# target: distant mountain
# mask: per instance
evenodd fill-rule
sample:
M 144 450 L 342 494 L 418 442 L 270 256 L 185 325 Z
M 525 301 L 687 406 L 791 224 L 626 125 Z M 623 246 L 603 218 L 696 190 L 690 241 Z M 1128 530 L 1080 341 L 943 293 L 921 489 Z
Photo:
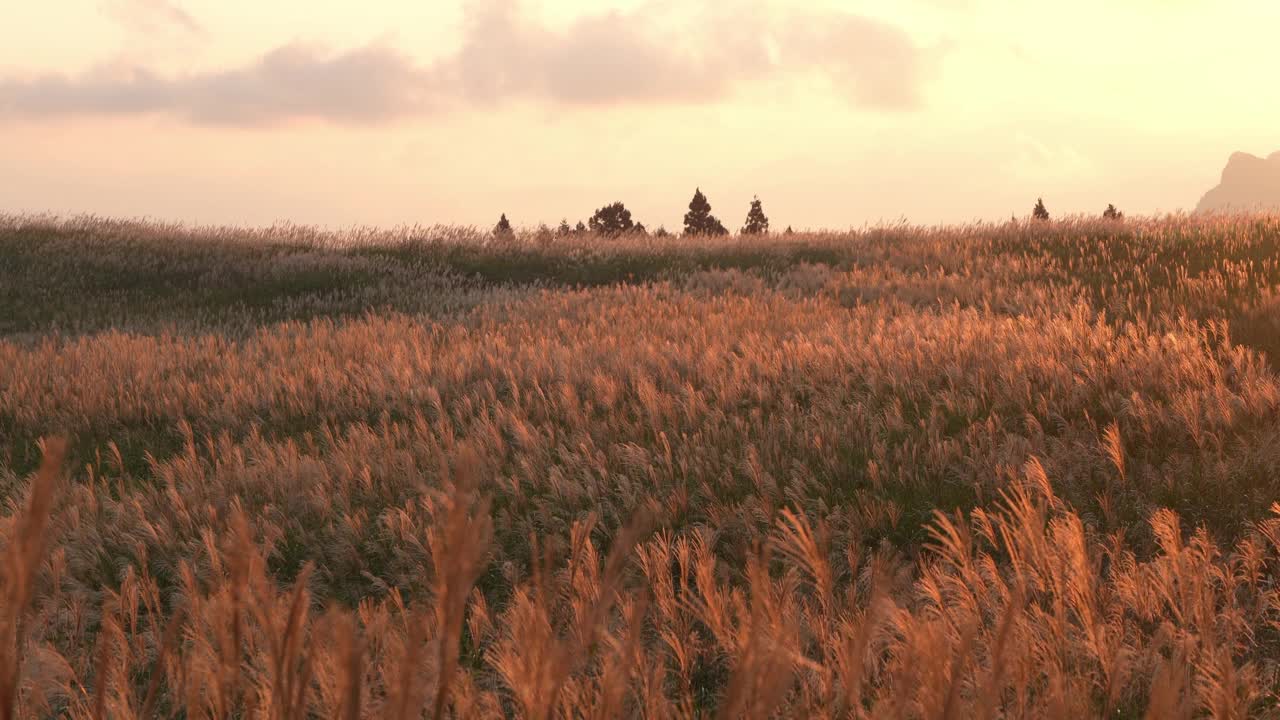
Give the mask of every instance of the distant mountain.
M 1239 210 L 1257 210 L 1261 209 L 1280 210 L 1280 152 L 1274 153 L 1265 159 L 1238 151 L 1231 156 L 1223 172 L 1220 184 L 1206 193 L 1196 207 L 1196 212 Z

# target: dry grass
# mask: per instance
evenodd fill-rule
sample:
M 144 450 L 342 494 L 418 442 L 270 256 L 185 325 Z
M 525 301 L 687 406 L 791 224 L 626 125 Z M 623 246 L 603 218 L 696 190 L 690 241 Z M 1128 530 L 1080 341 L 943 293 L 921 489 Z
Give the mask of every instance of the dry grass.
M 1280 715 L 1280 504 L 1280 339 L 1280 218 L 1221 217 L 881 230 L 774 238 L 600 240 L 523 235 L 497 244 L 465 231 L 352 232 L 194 230 L 83 219 L 0 218 L 1 301 L 22 307 L 0 337 L 0 544 L 5 560 L 0 610 L 0 712 L 5 717 L 752 717 L 1247 717 Z

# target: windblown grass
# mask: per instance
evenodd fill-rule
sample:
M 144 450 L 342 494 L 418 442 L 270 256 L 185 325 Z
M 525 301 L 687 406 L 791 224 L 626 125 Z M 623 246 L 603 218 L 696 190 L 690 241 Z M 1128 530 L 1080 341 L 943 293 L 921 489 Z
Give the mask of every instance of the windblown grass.
M 1173 219 L 881 229 L 857 233 L 721 239 L 551 237 L 530 232 L 499 243 L 463 230 L 352 231 L 189 229 L 86 219 L 2 218 L 0 226 L 0 349 L 0 492 L 8 500 L 0 537 L 6 560 L 0 609 L 0 715 L 4 717 L 803 717 L 1244 717 L 1276 715 L 1280 671 L 1280 375 L 1280 218 Z

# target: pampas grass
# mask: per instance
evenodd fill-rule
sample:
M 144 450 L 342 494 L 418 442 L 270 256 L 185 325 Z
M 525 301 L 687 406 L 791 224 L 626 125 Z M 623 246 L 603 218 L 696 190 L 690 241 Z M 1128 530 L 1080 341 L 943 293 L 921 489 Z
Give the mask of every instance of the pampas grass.
M 1274 717 L 1280 673 L 1280 380 L 1270 312 L 1280 288 L 1280 220 L 1227 216 L 885 229 L 765 238 L 487 238 L 470 231 L 430 228 L 326 234 L 294 227 L 255 231 L 52 218 L 0 218 L 0 295 L 18 309 L 0 324 L 0 557 L 0 718 L 454 718 L 759 717 L 869 718 Z

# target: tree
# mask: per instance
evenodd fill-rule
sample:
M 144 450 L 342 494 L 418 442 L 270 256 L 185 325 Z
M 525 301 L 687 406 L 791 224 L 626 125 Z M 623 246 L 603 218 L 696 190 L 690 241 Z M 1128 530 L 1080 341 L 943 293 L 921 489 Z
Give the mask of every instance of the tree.
M 664 238 L 669 236 L 670 234 L 665 228 L 665 226 L 659 226 L 654 232 L 654 236 L 660 238 Z
M 689 205 L 689 212 L 684 216 L 685 235 L 725 235 L 729 232 L 715 216 L 711 214 L 711 206 L 698 187 Z
M 1118 220 L 1123 219 L 1124 215 L 1112 204 L 1108 204 L 1107 208 L 1102 215 L 1104 219 L 1113 220 Z
M 647 229 L 643 223 L 637 222 L 634 227 L 632 231 L 637 234 L 642 235 L 647 235 L 648 233 Z
M 505 214 L 502 214 L 500 219 L 493 231 L 495 236 L 511 235 L 513 231 L 510 223 Z
M 1038 198 L 1037 202 L 1033 210 L 1033 218 L 1037 220 L 1046 221 L 1050 219 L 1049 213 L 1043 202 L 1042 198 Z
M 748 235 L 765 234 L 769 233 L 769 221 L 762 208 L 762 203 L 757 195 L 751 203 L 750 209 L 744 226 L 741 232 Z
M 561 222 L 558 227 L 556 233 L 559 236 L 566 236 L 572 233 L 573 229 L 569 224 L 566 217 Z
M 790 225 L 789 225 L 784 232 L 784 235 L 790 235 L 794 234 L 794 231 Z
M 578 221 L 574 229 L 574 232 L 580 234 L 586 232 L 588 228 L 582 221 Z
M 635 226 L 630 211 L 626 209 L 622 202 L 616 202 L 597 210 L 589 220 L 589 226 L 592 231 L 605 235 L 616 235 L 633 231 Z

